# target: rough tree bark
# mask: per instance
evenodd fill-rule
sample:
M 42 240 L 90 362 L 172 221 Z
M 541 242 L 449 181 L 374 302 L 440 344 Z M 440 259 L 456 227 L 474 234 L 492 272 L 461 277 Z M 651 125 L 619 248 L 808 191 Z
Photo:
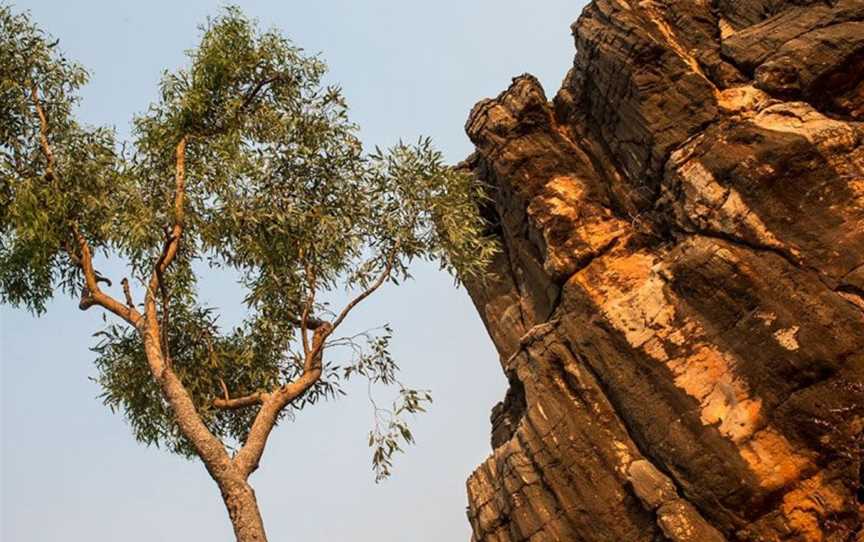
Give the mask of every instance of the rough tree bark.
M 241 476 L 236 479 L 219 483 L 223 500 L 226 506 L 234 531 L 236 540 L 240 542 L 266 542 L 266 535 L 254 491 L 250 485 Z
M 864 0 L 751 0 L 595 0 L 573 27 L 577 51 L 574 65 L 551 104 L 533 76 L 520 76 L 502 95 L 476 105 L 465 127 L 477 150 L 463 165 L 494 188 L 494 203 L 486 210 L 505 248 L 492 267 L 493 279 L 468 288 L 495 344 L 511 386 L 503 402 L 493 409 L 493 453 L 468 480 L 469 514 L 475 541 L 861 541 L 862 529 L 861 457 L 864 399 Z

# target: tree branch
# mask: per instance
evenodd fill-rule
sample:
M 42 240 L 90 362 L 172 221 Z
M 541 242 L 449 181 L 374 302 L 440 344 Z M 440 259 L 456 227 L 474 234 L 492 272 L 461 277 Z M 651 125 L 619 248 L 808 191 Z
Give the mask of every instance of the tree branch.
M 176 162 L 174 206 L 174 224 L 169 238 L 154 268 L 146 294 L 144 318 L 134 307 L 127 280 L 122 281 L 126 305 L 101 291 L 98 282 L 111 282 L 100 276 L 93 266 L 91 250 L 86 238 L 73 222 L 71 228 L 79 254 L 67 248 L 72 263 L 82 268 L 85 284 L 79 308 L 85 310 L 94 305 L 99 305 L 119 316 L 135 327 L 142 336 L 145 352 L 152 375 L 160 386 L 164 397 L 171 407 L 181 431 L 190 441 L 216 481 L 223 479 L 231 464 L 223 443 L 213 435 L 201 419 L 191 397 L 180 380 L 167 365 L 159 341 L 159 326 L 155 309 L 155 293 L 159 287 L 162 275 L 176 257 L 183 228 L 185 188 L 185 160 L 187 137 L 183 136 L 176 146 Z M 46 180 L 57 179 L 54 167 L 54 156 L 48 140 L 47 118 L 38 97 L 38 88 L 33 84 L 31 89 L 33 101 L 40 123 L 40 145 L 47 162 Z
M 223 398 L 216 398 L 213 402 L 214 407 L 227 410 L 231 410 L 243 408 L 260 404 L 266 400 L 269 395 L 268 393 L 260 391 L 251 394 L 231 399 L 227 386 L 222 378 L 219 379 L 223 394 Z
M 86 310 L 95 305 L 105 308 L 134 326 L 140 321 L 140 315 L 133 306 L 125 306 L 111 296 L 101 291 L 99 283 L 104 282 L 111 286 L 111 281 L 99 274 L 93 267 L 91 250 L 87 241 L 74 222 L 70 227 L 79 251 L 80 256 L 66 244 L 66 250 L 71 262 L 82 270 L 85 281 L 79 306 L 80 310 Z M 49 130 L 47 116 L 39 98 L 38 89 L 36 83 L 31 83 L 31 96 L 39 121 L 39 128 L 40 148 L 46 160 L 46 168 L 45 179 L 50 180 L 56 179 L 55 167 L 55 157 L 48 138 Z
M 278 76 L 274 76 L 274 77 L 263 79 L 256 84 L 246 95 L 243 102 L 240 107 L 238 111 L 242 111 L 248 107 L 252 102 L 260 91 L 267 85 L 277 81 L 282 77 Z
M 279 414 L 285 407 L 308 391 L 320 378 L 323 370 L 323 343 L 332 330 L 332 326 L 328 322 L 315 330 L 312 341 L 311 355 L 307 356 L 303 372 L 300 377 L 268 395 L 262 395 L 261 407 L 254 420 L 245 443 L 234 459 L 235 463 L 244 475 L 248 477 L 257 468 L 268 438 L 278 418 Z
M 297 379 L 264 398 L 244 444 L 233 460 L 243 476 L 247 477 L 256 470 L 270 434 L 278 418 L 280 412 L 289 404 L 302 395 L 317 382 L 321 374 L 320 367 L 311 371 L 306 371 Z
M 173 371 L 161 345 L 159 317 L 156 305 L 156 298 L 164 272 L 168 269 L 178 253 L 185 213 L 185 169 L 186 147 L 188 139 L 185 135 L 178 141 L 175 150 L 175 166 L 174 223 L 152 272 L 145 296 L 144 325 L 138 327 L 144 342 L 145 351 L 152 376 L 160 386 L 163 396 L 170 406 L 176 421 L 183 435 L 188 438 L 210 473 L 218 481 L 224 479 L 231 466 L 231 460 L 226 451 L 224 445 L 209 429 L 203 421 L 189 393 L 178 376 Z
M 323 350 L 326 339 L 331 333 L 333 329 L 333 325 L 328 322 L 323 325 L 315 329 L 311 343 L 311 347 L 307 353 L 304 362 L 304 372 L 309 372 L 315 370 L 322 370 L 323 366 Z
M 48 140 L 48 123 L 47 118 L 38 95 L 38 88 L 35 83 L 31 83 L 31 97 L 40 122 L 40 147 L 47 162 L 45 178 L 50 181 L 54 178 L 54 155 Z
M 375 282 L 345 306 L 345 307 L 339 315 L 332 323 L 332 330 L 335 330 L 344 320 L 353 308 L 377 290 L 387 279 L 392 271 L 398 249 L 398 242 L 389 255 L 384 269 Z
M 92 255 L 88 243 L 77 227 L 73 225 L 72 230 L 80 252 L 80 257 L 72 257 L 73 262 L 81 268 L 85 279 L 85 284 L 79 306 L 80 310 L 86 310 L 95 305 L 100 306 L 113 313 L 134 326 L 139 323 L 141 316 L 133 306 L 124 305 L 109 295 L 102 292 L 99 286 L 100 280 L 106 280 L 98 275 L 92 265 Z
M 347 316 L 353 308 L 377 290 L 387 279 L 392 271 L 398 249 L 398 244 L 389 255 L 384 270 L 370 286 L 350 302 L 333 322 L 322 322 L 316 327 L 311 344 L 306 353 L 303 372 L 299 378 L 276 391 L 262 401 L 245 443 L 235 457 L 234 462 L 246 478 L 256 470 L 268 438 L 278 418 L 280 412 L 290 403 L 301 396 L 319 380 L 323 370 L 323 350 L 326 339 Z M 304 311 L 304 317 L 301 321 L 301 332 L 304 327 L 303 322 L 307 317 L 309 300 Z M 251 396 L 247 396 L 246 400 L 251 400 Z
M 174 223 L 164 243 L 162 252 L 154 267 L 146 294 L 145 311 L 148 315 L 148 325 L 158 325 L 155 315 L 156 307 L 155 299 L 157 290 L 159 290 L 163 275 L 175 258 L 179 248 L 180 239 L 182 234 L 185 215 L 185 168 L 186 148 L 188 139 L 185 135 L 180 138 L 175 149 L 175 190 L 173 208 L 174 206 Z M 154 317 L 150 318 L 152 312 Z
M 158 278 L 162 302 L 162 313 L 160 326 L 161 328 L 161 336 L 163 353 L 170 363 L 171 358 L 170 351 L 169 337 L 168 333 L 170 324 L 169 315 L 170 313 L 169 298 L 163 275 L 159 274 Z
M 225 394 L 225 398 L 220 398 L 214 399 L 213 404 L 214 407 L 225 410 L 234 410 L 260 404 L 266 401 L 269 394 L 259 391 L 248 395 L 235 398 L 231 398 L 228 396 L 227 389 L 222 388 Z
M 314 271 L 311 271 L 307 261 L 304 259 L 303 264 L 308 284 L 309 293 L 303 309 L 300 324 L 302 341 L 304 352 L 308 360 L 310 349 L 310 345 L 308 339 L 308 320 L 309 314 L 314 303 L 316 284 L 316 277 Z M 301 257 L 304 255 L 301 250 Z
M 123 290 L 126 303 L 129 308 L 134 308 L 135 304 L 131 294 L 128 278 L 124 277 L 121 281 L 121 283 Z
M 139 328 L 143 339 L 146 356 L 152 376 L 161 389 L 163 396 L 170 406 L 181 432 L 190 442 L 212 476 L 217 482 L 224 479 L 231 466 L 231 460 L 226 451 L 224 445 L 207 427 L 202 420 L 190 395 L 179 378 L 166 363 L 161 351 L 159 342 L 158 327 L 152 327 L 156 317 L 153 312 L 146 312 L 147 325 Z

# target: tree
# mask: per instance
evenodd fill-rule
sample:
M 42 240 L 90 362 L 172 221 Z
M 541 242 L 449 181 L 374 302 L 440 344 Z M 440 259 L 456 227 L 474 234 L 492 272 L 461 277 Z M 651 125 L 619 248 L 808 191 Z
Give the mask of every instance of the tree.
M 57 46 L 24 15 L 0 5 L 0 294 L 2 301 L 40 314 L 58 289 L 78 299 L 80 309 L 100 308 L 115 319 L 97 334 L 96 363 L 106 405 L 125 414 L 137 439 L 201 461 L 219 488 L 239 542 L 267 539 L 248 476 L 257 469 L 271 431 L 280 421 L 321 400 L 343 394 L 341 384 L 355 375 L 398 388 L 399 397 L 392 409 L 375 408 L 378 421 L 369 438 L 377 480 L 389 476 L 393 455 L 413 439 L 403 415 L 422 411 L 429 392 L 405 388 L 397 379 L 398 366 L 388 352 L 389 326 L 348 337 L 336 333 L 354 309 L 386 283 L 407 280 L 412 259 L 434 259 L 458 278 L 479 277 L 495 250 L 478 211 L 484 188 L 446 164 L 428 139 L 365 155 L 339 88 L 321 85 L 326 66 L 274 31 L 263 31 L 234 7 L 203 24 L 200 46 L 189 53 L 189 67 L 163 76 L 160 100 L 133 121 L 133 141 L 119 143 L 111 130 L 80 125 L 73 116 L 78 90 L 87 80 L 87 71 L 64 57 Z M 234 272 L 246 292 L 247 316 L 242 325 L 226 331 L 217 326 L 218 311 L 198 303 L 195 284 L 208 265 Z M 106 257 L 125 262 L 129 274 L 117 283 L 98 271 L 98 259 Z M 336 311 L 324 301 L 333 291 L 348 291 L 350 302 Z M 330 353 L 341 351 L 349 360 L 338 365 L 329 361 Z

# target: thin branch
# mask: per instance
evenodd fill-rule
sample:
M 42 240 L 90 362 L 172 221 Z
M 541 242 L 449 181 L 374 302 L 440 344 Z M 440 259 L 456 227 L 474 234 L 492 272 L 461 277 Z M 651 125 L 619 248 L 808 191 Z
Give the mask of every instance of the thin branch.
M 264 392 L 257 392 L 248 395 L 235 398 L 230 398 L 228 395 L 227 388 L 223 388 L 223 392 L 225 393 L 225 398 L 218 398 L 213 400 L 213 406 L 220 409 L 229 410 L 234 410 L 248 407 L 258 405 L 264 402 L 268 396 L 268 394 Z
M 38 95 L 38 89 L 34 81 L 31 85 L 31 97 L 40 122 L 40 145 L 42 152 L 45 157 L 47 162 L 45 179 L 51 180 L 54 179 L 54 165 L 55 161 L 53 152 L 48 141 L 48 123 L 47 118 Z
M 88 242 L 75 225 L 71 228 L 81 255 L 73 257 L 73 262 L 80 266 L 84 276 L 85 284 L 79 306 L 80 310 L 86 310 L 94 305 L 98 305 L 115 314 L 135 326 L 140 322 L 141 316 L 133 306 L 124 305 L 109 295 L 102 292 L 99 286 L 100 277 L 93 267 L 91 253 Z
M 304 352 L 307 358 L 307 363 L 306 370 L 309 370 L 308 361 L 310 350 L 310 344 L 308 338 L 308 320 L 309 314 L 314 303 L 316 284 L 316 277 L 314 270 L 310 270 L 308 263 L 304 257 L 303 265 L 307 278 L 309 293 L 303 309 L 300 324 L 302 341 Z M 301 257 L 305 256 L 301 249 Z
M 364 338 L 368 341 L 373 338 L 372 332 L 377 330 L 386 329 L 387 325 L 367 329 L 350 336 L 342 336 L 335 339 L 329 340 L 325 343 L 325 347 L 333 347 L 351 345 L 352 347 L 357 345 L 356 339 L 360 338 Z
M 258 391 L 248 395 L 235 398 L 231 398 L 226 384 L 221 377 L 219 380 L 224 397 L 214 399 L 213 406 L 220 409 L 231 410 L 243 408 L 260 404 L 270 395 L 265 392 Z
M 387 279 L 392 271 L 398 249 L 398 243 L 389 255 L 384 269 L 375 282 L 350 302 L 346 306 L 332 324 L 332 329 L 336 329 L 344 320 L 353 308 L 377 290 Z
M 277 81 L 282 78 L 279 76 L 275 76 L 270 78 L 259 81 L 246 95 L 244 101 L 241 105 L 238 111 L 242 111 L 248 107 L 252 102 L 260 91 L 267 85 Z
M 185 135 L 178 141 L 175 151 L 175 176 L 174 211 L 174 223 L 164 243 L 162 252 L 154 267 L 146 294 L 145 311 L 148 316 L 148 325 L 159 326 L 155 315 L 156 309 L 155 292 L 161 289 L 162 278 L 165 272 L 175 258 L 179 249 L 180 239 L 182 234 L 185 215 L 185 170 L 186 148 L 188 139 Z
M 98 305 L 113 313 L 133 325 L 137 325 L 140 320 L 140 315 L 133 307 L 125 306 L 111 296 L 101 291 L 99 283 L 104 282 L 111 286 L 111 281 L 99 274 L 93 267 L 91 250 L 87 241 L 74 222 L 70 227 L 78 249 L 79 255 L 67 245 L 66 250 L 73 264 L 82 270 L 85 281 L 79 306 L 80 310 L 86 310 L 94 305 Z M 48 138 L 49 130 L 48 119 L 38 95 L 38 88 L 35 83 L 31 83 L 31 97 L 39 119 L 40 147 L 47 163 L 45 178 L 49 180 L 56 180 L 55 165 L 55 157 Z

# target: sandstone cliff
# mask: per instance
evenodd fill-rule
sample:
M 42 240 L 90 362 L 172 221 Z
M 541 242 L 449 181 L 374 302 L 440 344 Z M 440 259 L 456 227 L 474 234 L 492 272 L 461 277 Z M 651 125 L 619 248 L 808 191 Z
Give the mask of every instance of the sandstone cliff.
M 864 418 L 864 0 L 594 0 L 573 27 L 577 52 L 572 70 L 551 103 L 534 77 L 521 76 L 499 97 L 478 103 L 466 127 L 477 150 L 464 164 L 492 187 L 494 202 L 486 209 L 504 246 L 487 283 L 468 285 L 512 384 L 506 398 L 493 411 L 493 453 L 468 480 L 469 514 L 475 541 L 862 541 L 862 458 Z

